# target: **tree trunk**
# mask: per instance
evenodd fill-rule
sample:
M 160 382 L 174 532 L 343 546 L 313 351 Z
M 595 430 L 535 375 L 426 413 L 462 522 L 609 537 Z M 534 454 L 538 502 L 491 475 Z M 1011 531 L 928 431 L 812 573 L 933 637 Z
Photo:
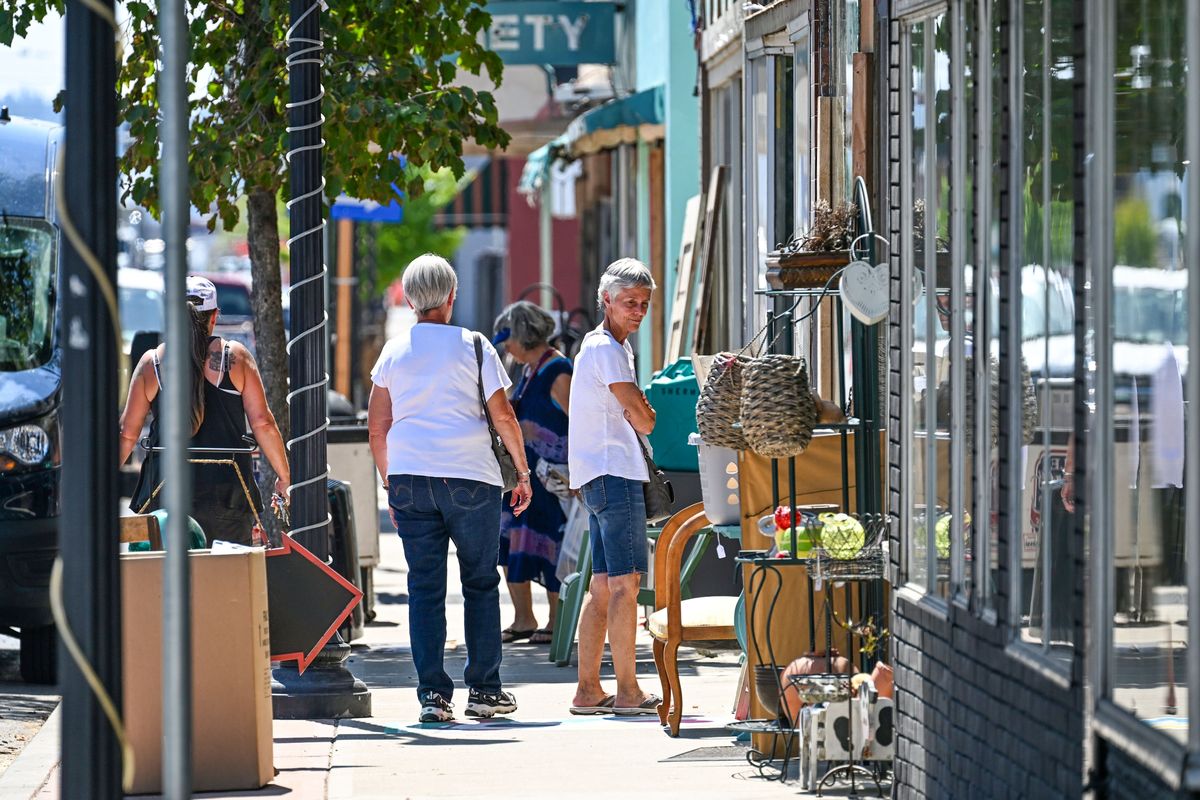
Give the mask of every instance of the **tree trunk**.
M 285 441 L 290 437 L 289 409 L 286 400 L 288 381 L 288 359 L 286 351 L 282 311 L 279 231 L 275 192 L 254 189 L 248 196 L 248 243 L 253 285 L 251 296 L 256 347 L 255 355 L 263 381 L 267 401 Z M 270 465 L 264 457 L 261 461 L 261 489 L 266 497 L 272 490 L 276 477 Z M 263 519 L 268 528 L 274 528 L 269 519 Z
M 290 430 L 286 396 L 287 392 L 288 362 L 282 312 L 279 231 L 275 194 L 265 191 L 252 191 L 248 198 L 248 244 L 251 263 L 253 291 L 251 296 L 254 318 L 253 322 L 256 344 L 256 358 L 262 375 L 268 403 L 282 433 Z

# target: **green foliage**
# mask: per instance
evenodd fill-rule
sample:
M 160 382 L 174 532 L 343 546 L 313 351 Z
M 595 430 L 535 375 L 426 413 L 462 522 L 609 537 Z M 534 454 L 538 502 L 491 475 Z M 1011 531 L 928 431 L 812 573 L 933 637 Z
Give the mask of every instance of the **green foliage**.
M 1071 200 L 1049 200 L 1047 212 L 1040 200 L 1042 193 L 1041 165 L 1026 178 L 1024 190 L 1023 242 L 1024 264 L 1036 264 L 1053 267 L 1070 264 L 1073 257 L 1073 228 L 1074 208 Z M 1050 228 L 1049 244 L 1051 249 L 1047 257 L 1043 252 L 1044 246 L 1043 233 L 1048 223 Z
M 42 20 L 52 12 L 62 14 L 65 7 L 65 0 L 23 0 L 14 4 L 6 2 L 0 9 L 0 46 L 6 47 L 11 46 L 14 38 L 22 38 L 26 36 L 31 25 Z
M 450 258 L 459 247 L 467 230 L 462 227 L 437 229 L 434 225 L 434 217 L 451 201 L 470 178 L 457 179 L 449 168 L 436 171 L 427 168 L 415 171 L 410 180 L 423 180 L 423 190 L 421 194 L 404 202 L 404 215 L 402 223 L 381 225 L 376 239 L 379 265 L 378 279 L 380 286 L 386 286 L 401 274 L 405 266 L 414 258 L 429 251 Z
M 1114 230 L 1115 264 L 1143 267 L 1156 267 L 1157 236 L 1148 204 L 1140 198 L 1132 197 L 1119 202 L 1114 210 Z
M 413 197 L 422 191 L 425 177 L 419 172 L 406 173 L 392 154 L 404 154 L 412 167 L 449 168 L 457 176 L 463 175 L 462 145 L 471 138 L 484 148 L 502 148 L 510 138 L 499 126 L 497 107 L 491 93 L 453 84 L 459 70 L 500 80 L 502 65 L 498 57 L 478 44 L 477 36 L 491 21 L 477 0 L 349 0 L 332 4 L 321 18 L 324 41 L 324 169 L 329 199 L 344 192 L 356 198 L 386 202 L 393 197 L 393 181 Z M 237 198 L 255 189 L 276 193 L 284 187 L 288 90 L 284 38 L 289 19 L 288 3 L 281 0 L 187 0 L 192 49 L 188 71 L 191 129 L 189 152 L 191 203 L 210 213 L 209 225 L 233 229 L 240 215 Z M 148 0 L 126 2 L 125 57 L 118 77 L 119 119 L 129 125 L 131 144 L 121 163 L 124 196 L 154 211 L 157 207 L 158 100 L 155 85 L 158 44 L 156 5 Z M 8 44 L 51 11 L 63 12 L 65 0 L 22 0 L 0 12 L 0 44 Z

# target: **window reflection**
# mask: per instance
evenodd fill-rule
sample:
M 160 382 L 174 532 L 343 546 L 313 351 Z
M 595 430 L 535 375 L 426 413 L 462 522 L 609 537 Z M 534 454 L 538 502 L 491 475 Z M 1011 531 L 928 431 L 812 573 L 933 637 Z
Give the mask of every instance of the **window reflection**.
M 928 305 L 923 293 L 914 292 L 911 304 L 912 368 L 910 402 L 910 461 L 907 475 L 909 500 L 911 504 L 908 581 L 923 587 L 928 585 L 926 461 L 925 456 L 927 429 L 924 400 L 927 390 L 927 363 L 932 340 L 926 335 L 931 327 L 926 319 Z M 923 210 L 926 193 L 926 126 L 927 110 L 925 58 L 925 22 L 911 24 L 908 40 L 908 60 L 910 76 L 911 104 L 908 150 L 911 154 L 909 207 L 906 211 L 912 229 L 905 238 L 906 261 L 911 265 L 910 272 L 917 278 L 923 274 L 923 257 L 916 245 L 918 230 L 923 231 L 923 215 L 917 213 L 918 205 Z
M 923 241 L 926 276 L 933 276 L 933 291 L 927 291 L 927 321 L 937 328 L 934 334 L 951 332 L 951 294 L 953 263 L 950 249 L 951 207 L 951 148 L 952 144 L 950 66 L 949 58 L 951 31 L 948 16 L 943 14 L 934 19 L 933 86 L 932 119 L 935 170 L 932 200 L 934 204 L 932 242 L 927 234 Z M 931 347 L 930 362 L 936 365 L 935 413 L 932 426 L 935 433 L 929 458 L 934 465 L 929 480 L 935 492 L 930 504 L 937 509 L 933 517 L 932 568 L 937 577 L 936 593 L 946 598 L 949 594 L 952 516 L 959 512 L 951 507 L 950 428 L 953 407 L 951 385 L 952 371 L 959 367 L 951 362 L 953 349 L 947 341 Z M 966 187 L 955 187 L 953 191 L 961 191 Z
M 950 550 L 950 423 L 951 395 L 950 312 L 953 304 L 950 295 L 951 263 L 949 248 L 951 169 L 950 27 L 944 14 L 912 25 L 908 42 L 911 97 L 909 139 L 911 191 L 906 201 L 907 233 L 904 258 L 910 266 L 912 339 L 910 482 L 911 532 L 909 539 L 909 580 L 941 596 L 949 596 Z
M 1186 569 L 1187 553 L 1184 546 L 1183 452 L 1184 426 L 1183 380 L 1187 370 L 1187 269 L 1180 245 L 1183 226 L 1185 107 L 1185 1 L 1118 0 L 1115 18 L 1128 21 L 1115 30 L 1114 163 L 1112 302 L 1112 347 L 1109 356 L 1113 373 L 1114 440 L 1108 465 L 1114 490 L 1108 506 L 1096 509 L 1113 519 L 1113 699 L 1152 726 L 1184 740 L 1188 728 L 1185 653 L 1188 646 Z
M 1062 496 L 1073 424 L 1075 358 L 1073 264 L 1074 165 L 1072 5 L 1069 0 L 1046 2 L 1027 0 L 1024 4 L 1023 50 L 1023 172 L 1020 325 L 1022 339 L 1019 389 L 1012 402 L 1020 403 L 1022 470 L 1020 509 L 1021 535 L 1016 543 L 1019 590 L 1016 594 L 1022 641 L 1037 645 L 1049 657 L 1068 663 L 1077 609 L 1074 600 L 1074 574 L 1070 548 L 1075 521 Z

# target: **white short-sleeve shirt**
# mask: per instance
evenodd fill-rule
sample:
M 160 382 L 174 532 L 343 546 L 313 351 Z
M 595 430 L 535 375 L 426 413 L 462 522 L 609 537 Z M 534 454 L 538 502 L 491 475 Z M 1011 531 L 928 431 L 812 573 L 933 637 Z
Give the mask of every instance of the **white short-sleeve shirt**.
M 602 325 L 585 336 L 575 363 L 571 386 L 569 408 L 568 460 L 571 488 L 576 489 L 599 476 L 608 475 L 640 481 L 648 481 L 648 473 L 637 435 L 630 423 L 624 416 L 624 409 L 610 388 L 613 384 L 625 382 L 636 384 L 633 352 L 628 342 L 619 343 Z
M 392 425 L 387 434 L 388 474 L 408 474 L 432 477 L 469 479 L 499 486 L 503 485 L 499 467 L 490 445 L 490 436 L 479 396 L 474 338 L 479 335 L 458 326 L 419 322 L 406 332 L 387 342 L 371 374 L 373 383 L 389 391 L 392 407 Z M 512 384 L 493 346 L 484 339 L 482 377 L 485 399 Z

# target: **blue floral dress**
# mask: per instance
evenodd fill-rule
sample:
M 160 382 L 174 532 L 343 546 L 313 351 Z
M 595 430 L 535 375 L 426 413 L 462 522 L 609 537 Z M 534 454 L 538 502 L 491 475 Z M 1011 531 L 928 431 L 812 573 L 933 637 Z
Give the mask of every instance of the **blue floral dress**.
M 539 459 L 560 465 L 567 462 L 568 416 L 551 397 L 550 390 L 558 376 L 572 374 L 572 364 L 567 358 L 557 355 L 547 359 L 532 373 L 527 370 L 513 394 L 512 404 L 523 433 L 529 469 L 535 473 L 531 478 L 532 498 L 529 508 L 519 517 L 514 517 L 506 503 L 501 522 L 500 564 L 507 567 L 507 580 L 513 583 L 536 582 L 551 592 L 558 592 L 561 585 L 555 575 L 566 519 L 558 498 L 544 487 L 535 474 Z

